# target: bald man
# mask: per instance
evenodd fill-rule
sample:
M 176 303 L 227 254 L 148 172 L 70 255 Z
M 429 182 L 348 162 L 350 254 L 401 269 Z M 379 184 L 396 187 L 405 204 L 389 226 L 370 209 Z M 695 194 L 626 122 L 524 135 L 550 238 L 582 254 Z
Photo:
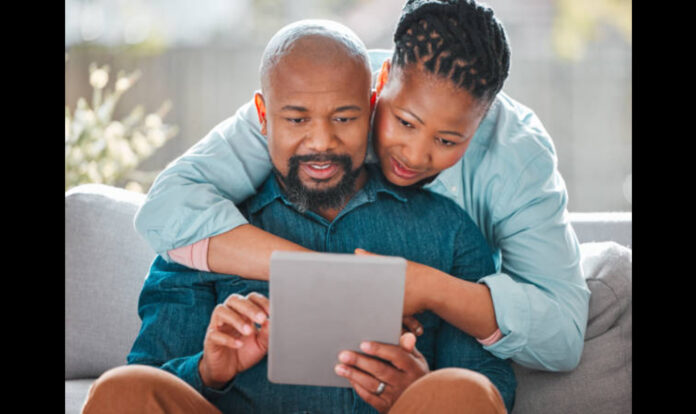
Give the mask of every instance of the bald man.
M 510 364 L 491 355 L 473 338 L 427 311 L 420 316 L 424 331 L 417 341 L 412 333 L 403 334 L 399 345 L 369 343 L 362 354 L 348 350 L 337 355 L 336 374 L 346 377 L 354 388 L 322 387 L 275 384 L 268 382 L 266 360 L 269 326 L 268 282 L 200 271 L 156 257 L 140 296 L 139 313 L 144 323 L 128 357 L 129 365 L 108 371 L 93 384 L 83 409 L 83 413 L 138 412 L 196 413 L 301 412 L 450 412 L 503 413 L 514 397 L 515 381 Z M 283 28 L 269 41 L 260 66 L 262 90 L 254 95 L 262 133 L 266 135 L 273 171 L 257 194 L 239 207 L 251 224 L 316 251 L 353 252 L 356 247 L 379 244 L 380 252 L 430 264 L 463 279 L 475 280 L 492 271 L 494 267 L 485 239 L 465 212 L 444 197 L 413 188 L 398 188 L 389 184 L 378 169 L 365 166 L 371 105 L 371 79 L 366 50 L 357 37 L 348 29 L 331 21 L 302 21 Z M 455 215 L 466 225 L 433 234 L 421 230 Z M 445 246 L 434 252 L 422 246 Z

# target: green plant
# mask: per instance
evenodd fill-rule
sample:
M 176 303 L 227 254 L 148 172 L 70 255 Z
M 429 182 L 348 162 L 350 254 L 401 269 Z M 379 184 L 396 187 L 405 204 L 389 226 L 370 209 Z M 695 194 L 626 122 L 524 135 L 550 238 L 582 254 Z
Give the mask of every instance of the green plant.
M 98 67 L 95 62 L 89 65 L 89 82 L 93 90 L 91 106 L 83 96 L 78 99 L 73 114 L 67 105 L 65 109 L 65 190 L 84 183 L 100 183 L 119 186 L 141 192 L 150 185 L 156 173 L 149 173 L 137 170 L 137 166 L 178 132 L 178 127 L 163 123 L 163 119 L 171 108 L 171 102 L 165 101 L 156 112 L 146 114 L 142 105 L 137 105 L 121 120 L 112 119 L 116 105 L 124 93 L 128 91 L 141 76 L 141 72 L 137 70 L 127 75 L 120 70 L 111 89 L 107 89 L 109 78 L 109 65 Z
M 590 42 L 596 39 L 600 33 L 600 27 L 604 25 L 615 28 L 630 45 L 632 32 L 632 0 L 556 0 L 556 15 L 554 19 L 552 40 L 555 52 L 561 59 L 573 61 L 581 60 Z

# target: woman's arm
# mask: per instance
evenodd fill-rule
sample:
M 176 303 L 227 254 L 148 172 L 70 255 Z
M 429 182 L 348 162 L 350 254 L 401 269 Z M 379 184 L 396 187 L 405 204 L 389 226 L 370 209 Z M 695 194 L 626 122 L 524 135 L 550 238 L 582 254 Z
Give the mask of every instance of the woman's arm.
M 484 276 L 494 273 L 495 269 L 491 251 L 484 237 L 476 225 L 465 212 L 457 207 L 453 207 L 450 223 L 458 223 L 459 227 L 453 244 L 442 248 L 454 252 L 450 274 L 430 266 L 411 261 L 407 262 L 404 302 L 404 315 L 411 315 L 430 310 L 455 327 L 480 340 L 487 339 L 498 330 L 493 303 L 489 288 L 484 284 L 476 283 Z M 355 254 L 372 254 L 361 249 L 356 249 Z
M 252 196 L 271 171 L 266 139 L 261 133 L 255 106 L 251 99 L 232 116 L 218 125 L 200 141 L 171 163 L 160 173 L 147 194 L 145 201 L 136 214 L 135 228 L 157 253 L 170 262 L 176 260 L 170 256 L 169 251 L 189 246 L 208 238 L 205 256 L 209 270 L 255 279 L 267 279 L 270 254 L 272 250 L 306 250 L 300 246 L 251 226 L 235 205 Z M 372 71 L 378 70 L 392 51 L 386 50 L 373 50 L 369 52 Z
M 170 163 L 158 176 L 151 187 L 142 206 L 138 210 L 135 217 L 135 228 L 157 253 L 171 262 L 168 251 L 197 242 L 206 238 L 226 232 L 248 222 L 235 205 L 240 203 L 255 193 L 256 189 L 265 179 L 271 171 L 266 139 L 261 133 L 254 104 L 250 101 L 239 109 L 233 116 L 222 122 L 181 156 Z
M 145 201 L 136 214 L 135 227 L 156 252 L 169 261 L 183 262 L 176 256 L 172 257 L 169 252 L 206 240 L 205 266 L 190 266 L 220 273 L 233 274 L 252 279 L 267 279 L 271 251 L 276 250 L 294 250 L 303 251 L 307 249 L 250 225 L 235 204 L 243 201 L 255 193 L 255 189 L 264 181 L 271 169 L 265 137 L 261 134 L 255 108 L 252 102 L 248 102 L 231 117 L 215 127 L 212 131 L 159 174 L 148 193 Z
M 489 337 L 498 330 L 490 289 L 485 285 L 461 279 L 429 266 L 408 260 L 404 304 L 404 315 L 410 315 L 428 310 L 433 312 L 452 325 L 474 337 L 482 340 Z M 365 254 L 358 250 L 357 254 Z
M 210 238 L 207 255 L 210 270 L 217 273 L 235 274 L 248 279 L 268 280 L 271 253 L 276 250 L 299 251 L 311 251 L 304 247 L 272 234 L 250 224 L 244 224 L 232 230 Z
M 515 180 L 509 180 L 499 192 L 500 196 L 491 208 L 494 237 L 491 244 L 499 247 L 502 257 L 501 272 L 487 276 L 482 280 L 490 289 L 496 314 L 496 318 L 504 337 L 485 349 L 502 358 L 510 357 L 517 363 L 531 368 L 552 371 L 570 371 L 578 365 L 583 350 L 590 294 L 582 273 L 579 243 L 569 222 L 566 208 L 567 196 L 564 183 L 557 169 L 554 153 L 544 151 L 529 160 L 525 168 L 519 170 Z
M 582 273 L 579 244 L 568 218 L 567 209 L 568 197 L 564 181 L 557 168 L 557 160 L 553 143 L 537 116 L 530 110 L 501 92 L 481 124 L 461 164 L 441 174 L 431 187 L 457 201 L 478 225 L 494 252 L 499 264 L 496 270 L 478 281 L 489 288 L 497 323 L 503 336 L 496 342 L 485 346 L 486 350 L 503 359 L 508 358 L 529 368 L 551 371 L 568 371 L 576 367 L 582 354 L 590 293 Z

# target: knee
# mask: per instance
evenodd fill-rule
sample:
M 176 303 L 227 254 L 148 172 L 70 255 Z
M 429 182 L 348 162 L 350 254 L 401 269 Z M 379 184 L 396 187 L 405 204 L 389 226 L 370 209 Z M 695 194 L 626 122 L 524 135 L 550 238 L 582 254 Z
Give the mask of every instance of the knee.
M 460 368 L 443 368 L 432 372 L 422 378 L 423 381 L 432 383 L 431 386 L 438 387 L 444 386 L 459 393 L 463 392 L 475 394 L 499 393 L 494 384 L 483 374 L 468 369 Z
M 495 385 L 484 375 L 471 370 L 460 368 L 442 368 L 427 374 L 412 384 L 401 397 L 406 397 L 405 400 L 415 399 L 422 400 L 418 403 L 426 412 L 430 412 L 434 405 L 438 407 L 439 412 L 455 412 L 460 413 L 464 412 L 481 413 L 505 413 L 506 409 L 500 393 Z M 426 401 L 421 398 L 425 395 L 433 396 Z
M 110 389 L 123 390 L 126 388 L 136 388 L 141 389 L 150 387 L 157 379 L 161 374 L 161 370 L 154 367 L 143 365 L 127 365 L 114 368 L 107 371 L 98 378 L 93 385 L 95 392 L 99 390 L 112 390 Z
M 136 403 L 138 397 L 146 398 L 150 393 L 160 373 L 159 369 L 153 367 L 141 365 L 127 365 L 117 367 L 109 370 L 102 374 L 91 386 L 88 392 L 87 397 L 82 409 L 82 413 L 98 412 L 103 413 L 107 408 L 117 413 L 119 409 L 119 404 L 126 403 L 124 396 L 128 396 L 127 401 L 128 404 Z

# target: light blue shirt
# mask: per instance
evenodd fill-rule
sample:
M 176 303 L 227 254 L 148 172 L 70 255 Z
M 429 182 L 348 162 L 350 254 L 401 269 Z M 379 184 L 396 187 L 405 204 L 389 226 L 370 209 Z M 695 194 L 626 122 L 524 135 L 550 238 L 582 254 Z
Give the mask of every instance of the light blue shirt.
M 555 371 L 568 371 L 578 365 L 583 348 L 590 294 L 581 270 L 579 243 L 568 219 L 566 185 L 557 168 L 557 158 L 551 138 L 533 111 L 501 92 L 482 121 L 464 156 L 458 163 L 444 171 L 424 188 L 450 198 L 467 211 L 484 235 L 493 252 L 497 272 L 479 280 L 490 288 L 497 322 L 504 337 L 485 349 L 501 358 L 508 358 L 527 367 Z M 158 254 L 171 261 L 166 252 L 227 231 L 248 222 L 235 206 L 254 194 L 271 171 L 266 139 L 261 133 L 253 100 L 244 105 L 231 117 L 223 121 L 158 175 L 135 218 L 135 227 Z M 378 70 L 390 51 L 370 51 L 372 70 Z

